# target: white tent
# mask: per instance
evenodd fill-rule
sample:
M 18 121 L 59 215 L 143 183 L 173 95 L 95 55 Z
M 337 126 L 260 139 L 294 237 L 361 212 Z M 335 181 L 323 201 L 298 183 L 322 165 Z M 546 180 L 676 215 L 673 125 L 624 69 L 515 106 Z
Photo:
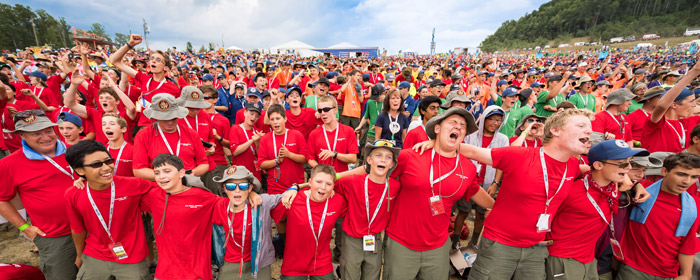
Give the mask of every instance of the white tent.
M 239 47 L 235 46 L 231 45 L 233 46 L 228 47 L 227 50 L 243 50 Z
M 342 42 L 328 47 L 328 49 L 342 49 L 353 48 L 357 48 L 357 46 L 353 44 L 346 42 Z
M 312 50 L 314 47 L 303 42 L 297 40 L 293 40 L 270 48 L 270 53 L 274 54 L 278 54 L 298 55 L 306 57 L 318 55 L 322 53 L 320 53 Z

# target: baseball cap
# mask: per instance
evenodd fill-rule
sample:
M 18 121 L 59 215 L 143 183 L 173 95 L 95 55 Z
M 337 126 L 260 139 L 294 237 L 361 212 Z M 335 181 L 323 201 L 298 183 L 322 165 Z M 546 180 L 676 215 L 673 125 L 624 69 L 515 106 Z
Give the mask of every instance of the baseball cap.
M 245 110 L 253 111 L 258 112 L 259 115 L 262 111 L 259 104 L 256 102 L 253 103 L 249 103 L 245 106 Z
M 506 97 L 518 95 L 519 93 L 516 88 L 511 87 L 509 87 L 505 89 L 501 95 L 502 97 Z
M 47 81 L 47 77 L 48 78 L 46 74 L 42 72 L 37 70 L 38 71 L 34 71 L 30 73 L 29 72 L 29 76 L 35 77 L 40 79 L 45 82 Z
M 687 88 L 683 88 L 683 89 L 679 95 L 674 99 L 674 102 L 677 102 L 682 100 L 688 97 L 689 96 L 694 96 L 694 93 Z M 661 95 L 662 98 L 665 94 L 667 94 L 670 89 L 667 90 L 667 91 L 662 94 Z
M 510 84 L 513 82 L 505 80 L 501 80 L 497 82 L 497 87 L 499 87 L 504 84 Z
M 457 72 L 456 72 L 451 75 L 451 79 L 459 79 L 463 78 L 463 76 Z
M 362 76 L 362 80 L 366 82 L 370 81 L 371 76 L 370 75 L 369 73 L 364 73 Z
M 217 79 L 225 79 L 226 77 L 227 76 L 221 73 L 220 72 L 217 76 Z
M 491 105 L 499 108 L 492 109 L 485 115 L 484 119 L 485 119 L 493 115 L 497 115 L 496 114 L 503 116 L 504 114 L 503 110 L 498 106 L 494 105 Z M 489 109 L 487 108 L 486 108 L 487 110 Z
M 293 91 L 297 91 L 297 92 L 301 98 L 302 94 L 303 96 L 303 92 L 302 91 L 298 86 L 294 85 L 294 86 L 289 87 L 286 92 L 285 97 L 288 97 Z
M 59 119 L 65 122 L 69 122 L 72 123 L 78 127 L 82 127 L 83 126 L 81 118 L 74 114 L 67 112 L 62 112 L 61 114 L 60 112 L 58 119 Z
M 634 150 L 626 143 L 622 140 L 618 139 L 614 139 L 612 140 L 607 140 L 597 144 L 591 147 L 588 154 L 589 165 L 593 165 L 594 162 L 606 160 L 612 160 L 623 159 L 636 156 L 648 156 L 651 154 L 645 150 Z
M 261 92 L 260 90 L 255 87 L 251 87 L 247 89 L 246 96 L 255 96 L 260 97 L 262 93 Z
M 400 89 L 406 88 L 410 88 L 410 83 L 406 81 L 401 81 L 398 86 L 397 88 Z
M 245 88 L 245 85 L 242 83 L 238 83 L 233 87 L 237 88 L 241 88 L 241 89 Z
M 435 79 L 431 82 L 430 87 L 442 86 L 445 86 L 446 84 L 440 79 Z
M 395 75 L 392 73 L 387 73 L 385 76 L 386 80 L 390 82 L 393 82 L 395 79 Z
M 544 85 L 538 82 L 535 82 L 531 84 L 530 87 L 533 88 L 540 87 L 544 87 Z
M 329 72 L 326 74 L 326 78 L 331 79 L 339 75 L 338 72 L 332 71 L 334 72 Z
M 199 79 L 209 81 L 214 81 L 214 77 L 210 74 L 209 73 L 205 74 Z
M 330 86 L 330 82 L 329 82 L 328 78 L 324 77 L 320 77 L 315 83 L 314 81 L 314 85 L 315 85 L 319 83 L 326 84 L 324 85 Z

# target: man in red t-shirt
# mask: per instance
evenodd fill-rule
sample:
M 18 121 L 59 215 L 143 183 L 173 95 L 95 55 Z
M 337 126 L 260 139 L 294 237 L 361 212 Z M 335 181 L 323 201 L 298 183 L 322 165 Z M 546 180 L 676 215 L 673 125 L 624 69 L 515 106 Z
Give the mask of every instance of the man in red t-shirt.
M 653 111 L 644 124 L 642 135 L 642 146 L 650 152 L 671 152 L 675 153 L 683 151 L 690 144 L 689 134 L 691 129 L 700 122 L 700 116 L 691 116 L 692 109 L 696 106 L 694 93 L 685 87 L 700 74 L 700 63 L 697 63 L 678 83 L 660 97 Z
M 14 117 L 14 132 L 20 134 L 23 148 L 0 160 L 0 215 L 27 235 L 37 246 L 42 270 L 48 279 L 75 279 L 77 270 L 75 266 L 76 256 L 75 246 L 71 240 L 69 223 L 63 195 L 67 188 L 71 187 L 76 177 L 65 159 L 65 144 L 58 140 L 54 128 L 56 124 L 50 121 L 43 111 L 39 110 L 19 111 Z M 31 218 L 32 226 L 24 219 L 10 201 L 18 195 Z
M 597 279 L 598 273 L 595 258 L 596 243 L 602 233 L 612 221 L 613 213 L 618 212 L 618 198 L 620 193 L 630 189 L 633 184 L 620 184 L 625 181 L 631 157 L 650 155 L 646 150 L 634 150 L 622 140 L 608 140 L 593 146 L 588 153 L 589 164 L 592 170 L 584 174 L 583 178 L 575 181 L 569 193 L 552 222 L 552 230 L 550 234 L 553 243 L 548 246 L 549 256 L 547 260 L 545 270 L 548 279 L 554 279 L 554 275 L 564 274 L 569 279 Z M 637 197 L 644 195 L 642 199 L 635 199 L 636 203 L 643 202 L 649 195 L 641 184 L 635 184 Z
M 621 249 L 616 257 L 623 263 L 618 272 L 618 279 L 690 279 L 692 273 L 693 259 L 696 252 L 696 233 L 698 228 L 696 200 L 686 191 L 700 178 L 700 156 L 689 153 L 678 153 L 665 158 L 661 172 L 664 178 L 646 188 L 650 195 L 649 199 L 632 207 L 628 224 L 623 234 L 620 244 Z
M 339 195 L 332 196 L 336 174 L 332 167 L 327 165 L 319 165 L 312 169 L 309 181 L 310 189 L 298 192 L 289 209 L 280 204 L 271 213 L 274 220 L 279 223 L 284 217 L 289 228 L 287 238 L 281 272 L 283 279 L 296 279 L 296 277 L 304 277 L 311 276 L 311 279 L 324 280 L 334 280 L 330 244 L 333 228 L 337 219 L 345 216 L 347 209 L 347 203 L 344 197 Z
M 70 223 L 73 240 L 76 245 L 77 253 L 76 265 L 81 277 L 92 279 L 123 278 L 138 279 L 149 273 L 145 258 L 149 255 L 139 206 L 141 199 L 155 184 L 138 178 L 114 177 L 115 161 L 103 144 L 93 140 L 84 140 L 70 147 L 66 153 L 66 160 L 77 173 L 85 179 L 85 190 L 71 187 L 66 190 L 64 197 L 66 201 L 66 210 Z
M 622 140 L 632 147 L 634 145 L 630 119 L 622 113 L 628 109 L 631 104 L 631 100 L 636 96 L 624 87 L 613 91 L 608 96 L 607 101 L 603 108 L 605 110 L 596 114 L 592 124 L 593 131 L 605 134 L 610 137 L 609 139 L 618 139 Z
M 574 179 L 580 176 L 579 164 L 576 157 L 585 152 L 592 131 L 590 119 L 593 115 L 589 110 L 570 109 L 555 113 L 546 121 L 542 148 L 509 147 L 490 149 L 463 144 L 460 149 L 461 154 L 469 158 L 503 171 L 503 175 L 497 201 L 485 223 L 479 254 L 470 272 L 470 279 L 529 279 L 534 275 L 542 274 L 547 253 L 545 237 L 550 228 L 551 220 L 568 194 Z
M 325 95 L 319 98 L 317 106 L 323 125 L 316 128 L 309 134 L 308 140 L 307 153 L 309 161 L 309 165 L 313 167 L 319 164 L 327 164 L 333 166 L 336 172 L 342 172 L 348 170 L 348 164 L 356 162 L 359 149 L 357 143 L 357 139 L 354 130 L 350 127 L 339 123 L 336 117 L 337 105 L 335 98 L 329 95 Z
M 249 103 L 244 110 L 244 121 L 237 125 L 232 126 L 229 133 L 230 148 L 232 155 L 232 165 L 244 166 L 259 180 L 266 186 L 267 182 L 262 182 L 261 175 L 261 171 L 257 156 L 259 148 L 260 140 L 265 133 L 254 128 L 259 118 L 262 111 L 258 103 Z
M 302 92 L 300 88 L 295 86 L 290 86 L 286 94 L 286 99 L 289 104 L 290 109 L 286 111 L 286 126 L 290 129 L 299 131 L 307 140 L 312 130 L 313 130 L 319 125 L 322 124 L 321 120 L 316 116 L 317 112 L 312 108 L 301 108 L 301 100 Z M 270 121 L 266 119 L 264 124 L 270 125 Z

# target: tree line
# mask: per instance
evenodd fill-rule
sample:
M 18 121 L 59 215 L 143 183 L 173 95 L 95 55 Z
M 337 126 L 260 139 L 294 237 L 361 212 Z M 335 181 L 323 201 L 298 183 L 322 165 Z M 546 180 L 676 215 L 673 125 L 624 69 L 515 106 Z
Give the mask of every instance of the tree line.
M 655 33 L 661 36 L 675 36 L 680 35 L 689 27 L 700 27 L 700 1 L 696 0 L 553 0 L 543 4 L 536 10 L 516 20 L 509 20 L 504 22 L 495 33 L 487 37 L 480 45 L 481 50 L 488 52 L 525 47 L 544 46 L 553 41 L 555 45 L 561 42 L 566 42 L 574 37 L 588 37 L 590 42 L 605 42 L 613 37 L 622 37 L 630 35 L 640 35 L 648 33 Z

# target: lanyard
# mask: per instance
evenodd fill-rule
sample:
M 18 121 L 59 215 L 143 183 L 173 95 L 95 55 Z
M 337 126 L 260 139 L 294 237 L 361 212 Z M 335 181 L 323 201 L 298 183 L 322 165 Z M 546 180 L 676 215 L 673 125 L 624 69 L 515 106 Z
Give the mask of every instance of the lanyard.
M 528 147 L 527 139 L 524 139 L 524 147 L 528 148 L 526 147 Z M 537 147 L 537 141 L 536 137 L 533 141 L 534 143 L 534 147 Z
M 588 199 L 592 204 L 603 220 L 608 224 L 612 234 L 612 237 L 614 240 L 615 236 L 614 225 L 613 220 L 613 216 L 611 216 L 610 222 L 608 222 L 603 212 L 599 206 L 592 197 L 588 191 L 589 189 L 588 175 L 586 175 L 583 180 L 586 190 L 586 194 Z
M 178 139 L 176 150 L 176 153 L 173 153 L 173 151 L 169 143 L 165 137 L 159 124 L 157 124 L 159 133 L 162 139 L 170 153 L 175 155 L 178 156 L 179 156 L 180 149 L 181 143 L 180 131 L 179 126 L 177 127 Z
M 321 221 L 320 222 L 318 235 L 316 235 L 313 224 L 311 211 L 310 206 L 310 197 L 311 193 L 309 191 L 309 194 L 306 199 L 307 217 L 308 215 L 309 223 L 311 228 L 312 234 L 315 240 L 315 245 L 316 245 L 314 253 L 314 270 L 315 272 L 316 260 L 316 253 L 318 246 L 318 241 L 320 238 L 322 230 L 325 220 L 327 212 L 329 198 L 326 199 L 324 209 L 322 213 Z
M 246 205 L 244 209 L 243 217 L 242 234 L 242 240 L 241 244 L 237 244 L 233 231 L 233 220 L 235 220 L 235 212 L 230 211 L 231 207 L 231 202 L 229 202 L 227 209 L 227 220 L 228 222 L 230 235 L 235 245 L 241 248 L 241 263 L 239 269 L 239 278 L 242 273 L 243 262 L 243 257 L 245 245 L 245 241 L 247 228 L 247 220 L 248 206 Z M 231 219 L 228 218 L 228 212 L 233 213 Z
M 617 120 L 613 114 L 606 110 L 606 111 L 617 124 L 620 128 L 620 130 L 622 137 L 623 141 L 625 138 L 625 127 L 626 123 L 623 115 L 621 114 L 619 115 L 621 119 L 621 123 Z
M 111 227 L 113 214 L 115 199 L 115 185 L 113 181 L 111 184 L 110 208 L 109 215 L 109 224 L 105 223 L 105 221 L 101 213 L 97 207 L 91 194 L 90 189 L 87 182 L 86 183 L 87 195 L 91 205 L 97 217 L 113 244 L 115 243 L 113 239 L 110 231 Z
M 118 169 L 119 163 L 119 161 L 121 157 L 123 150 L 126 144 L 124 141 L 120 148 L 117 156 L 115 162 L 115 167 L 113 173 L 114 174 L 116 174 Z M 107 148 L 109 152 L 110 147 L 109 144 L 107 147 Z
M 367 212 L 368 228 L 368 235 L 370 235 L 371 224 L 375 219 L 383 202 L 389 186 L 389 182 L 388 179 L 386 180 L 385 187 L 381 196 L 379 200 L 376 208 L 373 215 L 370 220 L 369 211 L 370 213 L 369 204 L 368 183 L 369 174 L 365 178 L 364 186 L 365 196 L 365 203 Z
M 61 172 L 67 175 L 73 179 L 75 179 L 72 174 L 73 170 L 70 166 L 69 169 L 72 171 L 70 172 L 69 172 L 62 167 L 52 159 L 50 157 L 43 155 L 42 156 Z
M 440 182 L 445 179 L 453 173 L 456 169 L 459 164 L 459 160 L 460 156 L 458 154 L 455 161 L 455 167 L 449 172 L 445 174 L 437 179 L 433 180 L 434 172 L 433 162 L 435 154 L 435 150 L 433 149 L 431 154 L 430 171 L 430 182 L 431 192 L 433 196 L 435 196 L 434 191 L 433 185 Z M 441 184 L 440 187 L 439 194 L 442 198 L 441 191 Z M 445 197 L 450 197 L 455 194 L 450 195 Z M 460 188 L 458 188 L 458 192 L 461 187 L 460 183 Z M 438 161 L 438 165 L 440 164 Z
M 273 137 L 273 149 L 277 155 L 280 152 L 277 150 L 276 141 L 276 134 L 275 136 L 273 132 L 272 139 Z M 284 141 L 282 145 L 283 147 L 286 146 L 287 137 L 288 133 L 288 130 L 286 129 L 285 128 Z
M 546 215 L 547 211 L 549 205 L 551 201 L 558 193 L 562 187 L 566 179 L 566 174 L 568 170 L 568 163 L 567 165 L 557 190 L 551 198 L 549 196 L 549 186 L 547 169 L 544 154 L 543 148 L 541 148 L 540 151 L 540 156 L 542 169 L 544 180 L 546 200 L 545 207 L 545 213 Z
M 583 103 L 585 108 L 587 108 L 587 105 L 589 101 L 588 95 L 587 95 L 584 97 L 579 91 L 579 95 L 582 100 Z
M 153 79 L 153 77 L 150 77 L 145 87 L 147 92 L 141 94 L 145 97 L 154 91 L 158 90 L 164 83 L 166 80 L 165 76 L 158 86 L 154 89 L 150 91 L 148 91 L 149 85 Z
M 336 149 L 338 137 L 338 134 L 340 129 L 340 125 L 338 124 L 336 124 L 335 136 L 333 146 L 331 150 L 331 148 L 329 140 L 327 134 L 327 130 L 326 132 L 325 126 L 322 126 L 324 131 L 324 135 L 328 150 L 333 151 L 337 150 Z
M 666 120 L 666 122 L 674 131 L 677 136 L 680 143 L 682 149 L 685 149 L 686 137 L 686 135 L 685 130 L 683 125 L 680 121 L 678 122 L 681 127 L 681 134 L 678 133 L 678 132 L 672 124 Z
M 196 130 L 198 133 L 198 115 L 195 115 L 195 127 L 193 128 L 189 121 L 188 120 L 187 115 L 184 119 L 189 128 L 192 128 Z
M 239 125 L 243 132 L 244 137 L 245 135 L 246 141 L 250 141 L 250 139 L 247 134 L 247 132 L 243 125 L 243 123 L 239 124 Z M 251 143 L 251 146 L 249 147 L 254 156 L 256 155 L 255 149 L 253 148 L 254 144 L 255 143 Z M 255 134 L 256 132 L 254 128 L 252 128 L 252 133 Z M 273 141 L 274 139 L 274 134 L 273 136 Z
M 33 91 L 33 93 L 38 97 L 36 98 L 40 98 L 43 92 L 44 88 L 41 88 L 41 89 L 37 95 L 36 92 L 36 88 L 38 87 L 35 87 Z

